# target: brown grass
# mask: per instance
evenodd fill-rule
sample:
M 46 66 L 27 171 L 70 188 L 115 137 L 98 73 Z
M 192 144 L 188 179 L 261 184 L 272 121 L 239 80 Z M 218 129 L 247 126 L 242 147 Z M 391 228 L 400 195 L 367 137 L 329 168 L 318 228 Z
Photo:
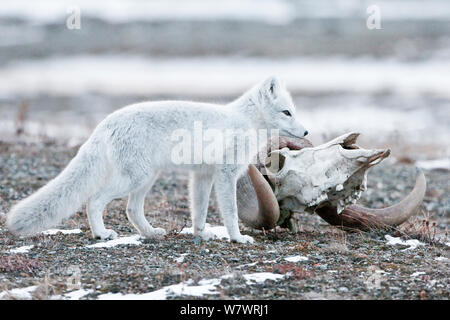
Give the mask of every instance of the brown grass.
M 20 104 L 18 111 L 16 115 L 15 124 L 15 131 L 17 136 L 19 136 L 25 133 L 25 122 L 27 118 L 29 106 L 28 102 L 24 101 Z
M 314 272 L 313 271 L 309 271 L 299 266 L 297 266 L 293 263 L 288 263 L 286 264 L 279 264 L 272 267 L 266 267 L 267 271 L 280 274 L 285 274 L 289 273 L 291 278 L 298 280 L 302 280 L 310 278 L 314 276 Z
M 426 211 L 422 210 L 423 218 L 414 218 L 410 221 L 405 222 L 405 223 L 398 227 L 396 232 L 393 236 L 404 236 L 415 239 L 432 244 L 434 244 L 442 240 L 437 237 L 437 223 L 430 218 L 430 214 Z M 445 238 L 447 238 L 447 231 L 445 234 Z
M 27 258 L 19 255 L 13 255 L 9 256 L 0 256 L 0 272 L 13 272 L 30 273 L 35 270 L 40 268 L 41 264 L 38 260 L 34 259 Z

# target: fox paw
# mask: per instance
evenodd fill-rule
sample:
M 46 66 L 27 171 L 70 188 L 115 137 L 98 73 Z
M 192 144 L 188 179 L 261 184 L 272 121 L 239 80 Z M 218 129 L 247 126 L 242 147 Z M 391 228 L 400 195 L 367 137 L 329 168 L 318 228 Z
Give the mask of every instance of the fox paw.
M 252 238 L 252 237 L 244 235 L 240 234 L 242 235 L 240 235 L 236 237 L 231 238 L 232 243 L 233 242 L 242 243 L 252 243 L 256 241 Z
M 141 233 L 141 236 L 147 239 L 159 239 L 163 238 L 166 234 L 166 232 L 164 229 L 160 228 L 152 228 L 152 229 L 145 232 L 146 233 Z
M 198 232 L 196 235 L 197 236 L 201 238 L 201 239 L 206 241 L 211 240 L 217 237 L 216 236 L 212 231 L 211 231 L 206 228 L 202 229 L 204 230 Z
M 244 235 L 240 235 L 236 237 L 234 237 L 230 240 L 233 242 L 242 243 L 254 243 L 254 239 L 250 236 Z
M 110 229 L 106 229 L 103 232 L 94 234 L 94 238 L 96 239 L 105 240 L 112 240 L 117 238 L 118 236 L 118 235 L 114 230 Z

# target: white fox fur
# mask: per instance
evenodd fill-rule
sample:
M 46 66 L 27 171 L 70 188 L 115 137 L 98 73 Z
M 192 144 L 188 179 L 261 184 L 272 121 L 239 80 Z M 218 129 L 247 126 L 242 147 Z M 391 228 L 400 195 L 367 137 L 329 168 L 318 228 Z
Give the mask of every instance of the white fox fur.
M 104 239 L 118 237 L 114 231 L 105 228 L 102 215 L 105 206 L 114 199 L 129 195 L 126 212 L 129 219 L 143 237 L 151 238 L 160 237 L 166 233 L 163 229 L 151 227 L 144 215 L 144 198 L 161 170 L 180 169 L 190 171 L 190 189 L 192 222 L 195 234 L 204 238 L 209 238 L 210 234 L 204 229 L 211 187 L 214 183 L 219 208 L 231 240 L 239 242 L 253 242 L 252 238 L 241 234 L 238 227 L 238 219 L 236 199 L 236 181 L 247 168 L 247 164 L 174 164 L 171 160 L 171 151 L 175 143 L 170 138 L 173 131 L 182 128 L 192 131 L 194 121 L 201 121 L 204 128 L 227 129 L 279 129 L 281 135 L 302 137 L 307 133 L 303 127 L 295 118 L 295 109 L 289 94 L 277 78 L 270 77 L 227 105 L 223 105 L 178 101 L 145 102 L 128 106 L 114 112 L 105 118 L 96 128 L 90 137 L 81 147 L 76 155 L 59 175 L 31 196 L 21 201 L 13 207 L 7 216 L 7 226 L 12 233 L 19 235 L 32 235 L 54 226 L 75 213 L 83 204 L 87 202 L 87 214 L 93 237 Z

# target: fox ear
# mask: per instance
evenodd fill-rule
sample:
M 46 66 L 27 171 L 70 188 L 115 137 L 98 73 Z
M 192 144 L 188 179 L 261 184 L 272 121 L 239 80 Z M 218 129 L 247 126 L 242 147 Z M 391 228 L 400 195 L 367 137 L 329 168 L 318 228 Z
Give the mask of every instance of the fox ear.
M 277 77 L 273 76 L 272 76 L 263 81 L 263 82 L 260 88 L 260 92 L 261 96 L 265 98 L 270 100 L 274 99 L 278 96 L 281 85 L 280 81 Z

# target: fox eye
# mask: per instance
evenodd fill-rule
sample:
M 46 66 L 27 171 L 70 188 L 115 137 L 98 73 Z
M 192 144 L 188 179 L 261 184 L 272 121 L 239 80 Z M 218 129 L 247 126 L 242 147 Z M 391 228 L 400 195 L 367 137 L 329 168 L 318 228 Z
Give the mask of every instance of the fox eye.
M 282 111 L 285 115 L 291 117 L 292 116 L 290 112 L 291 111 L 285 110 L 283 111 Z

